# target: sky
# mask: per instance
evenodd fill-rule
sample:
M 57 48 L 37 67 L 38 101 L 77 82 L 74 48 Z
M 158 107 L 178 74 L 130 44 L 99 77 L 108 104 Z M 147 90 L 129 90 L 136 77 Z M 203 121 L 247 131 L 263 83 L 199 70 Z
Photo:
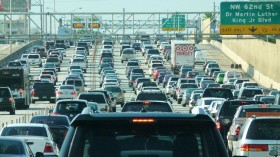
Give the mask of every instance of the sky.
M 187 12 L 197 12 L 214 11 L 214 1 L 216 6 L 215 9 L 218 11 L 221 0 L 45 0 L 45 9 L 51 12 L 54 7 L 57 12 L 70 12 L 74 10 L 77 12 L 122 12 L 124 7 L 127 12 L 174 12 L 178 11 Z M 33 6 L 31 12 L 35 12 L 39 11 L 39 7 Z M 40 2 L 40 0 L 32 0 L 32 4 L 35 1 Z M 81 7 L 83 9 L 76 9 Z M 50 9 L 46 9 L 47 8 L 52 8 Z

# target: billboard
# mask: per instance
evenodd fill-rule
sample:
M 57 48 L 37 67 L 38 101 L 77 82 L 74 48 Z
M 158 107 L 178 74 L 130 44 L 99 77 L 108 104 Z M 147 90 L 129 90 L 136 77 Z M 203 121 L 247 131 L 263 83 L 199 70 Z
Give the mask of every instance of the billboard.
M 28 12 L 31 8 L 30 9 L 31 5 L 31 0 L 0 0 L 0 12 L 10 12 L 10 5 L 12 6 L 11 11 L 14 12 Z M 11 1 L 11 5 L 10 3 Z
M 99 28 L 101 27 L 101 23 L 100 21 L 102 20 L 100 16 L 89 16 L 81 17 L 75 16 L 72 20 L 72 28 L 91 28 L 91 29 L 95 28 Z

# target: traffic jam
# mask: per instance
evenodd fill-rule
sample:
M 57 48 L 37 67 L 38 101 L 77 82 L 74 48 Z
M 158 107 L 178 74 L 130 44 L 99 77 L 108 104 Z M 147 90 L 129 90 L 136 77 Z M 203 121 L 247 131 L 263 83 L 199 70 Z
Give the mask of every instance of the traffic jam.
M 46 40 L 40 45 L 33 46 L 30 51 L 21 55 L 18 59 L 10 61 L 6 66 L 0 68 L 0 110 L 15 116 L 19 110 L 28 110 L 33 105 L 46 102 L 54 105 L 47 115 L 39 115 L 33 116 L 29 123 L 6 124 L 0 132 L 0 156 L 33 156 L 40 157 L 44 156 L 125 157 L 223 157 L 231 156 L 240 157 L 255 157 L 280 156 L 280 119 L 279 92 L 275 89 L 265 88 L 244 74 L 235 64 L 224 70 L 217 60 L 209 58 L 209 53 L 201 45 L 184 39 L 168 38 L 163 35 L 150 36 L 143 34 L 138 36 L 124 36 L 118 40 L 106 37 L 101 40 L 95 40 L 91 37 L 84 37 L 76 41 L 70 41 L 66 39 Z

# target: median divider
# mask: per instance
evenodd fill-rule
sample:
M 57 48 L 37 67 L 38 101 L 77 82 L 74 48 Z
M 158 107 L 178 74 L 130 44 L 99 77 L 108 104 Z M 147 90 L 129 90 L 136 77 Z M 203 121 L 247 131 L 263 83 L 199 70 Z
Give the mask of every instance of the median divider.
M 32 116 L 39 115 L 49 115 L 49 110 L 52 109 L 53 111 L 54 107 L 55 106 L 51 106 L 49 107 L 43 108 L 36 110 L 26 110 L 26 114 L 19 116 L 15 116 L 15 117 L 10 119 L 5 122 L 2 122 L 0 126 L 0 130 L 2 130 L 2 128 L 9 124 L 25 123 L 29 123 L 32 117 Z M 17 111 L 16 112 L 17 114 Z

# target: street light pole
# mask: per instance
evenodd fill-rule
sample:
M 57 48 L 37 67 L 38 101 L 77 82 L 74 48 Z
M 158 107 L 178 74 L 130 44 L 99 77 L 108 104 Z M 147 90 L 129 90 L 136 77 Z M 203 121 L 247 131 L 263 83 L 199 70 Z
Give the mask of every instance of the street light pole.
M 57 34 L 56 28 L 56 24 L 55 15 L 54 13 L 54 21 L 53 19 L 54 23 L 54 33 Z M 56 10 L 55 0 L 54 1 L 54 12 L 55 14 Z
M 9 43 L 10 43 L 9 47 L 10 45 L 10 54 L 12 54 L 12 42 L 11 38 L 12 32 L 12 14 L 10 14 L 10 27 L 9 31 L 10 39 L 9 37 L 10 41 Z M 10 13 L 12 13 L 12 0 L 10 0 Z

